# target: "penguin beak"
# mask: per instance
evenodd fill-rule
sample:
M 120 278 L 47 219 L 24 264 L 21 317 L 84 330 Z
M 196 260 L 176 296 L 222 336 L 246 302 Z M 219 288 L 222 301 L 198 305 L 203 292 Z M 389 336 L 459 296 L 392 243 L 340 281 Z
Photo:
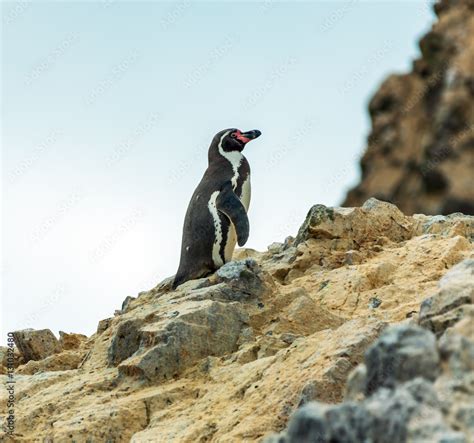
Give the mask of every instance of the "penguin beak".
M 242 142 L 246 143 L 251 140 L 258 138 L 261 134 L 261 131 L 257 130 L 249 130 L 251 131 L 244 132 L 239 134 L 238 137 Z

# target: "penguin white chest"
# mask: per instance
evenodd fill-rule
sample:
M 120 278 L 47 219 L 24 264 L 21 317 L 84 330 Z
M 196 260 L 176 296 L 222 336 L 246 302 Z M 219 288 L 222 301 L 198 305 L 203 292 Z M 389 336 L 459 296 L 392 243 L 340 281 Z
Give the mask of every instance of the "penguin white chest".
M 243 184 L 240 198 L 247 212 L 249 208 L 251 196 L 251 191 L 250 174 L 249 174 Z

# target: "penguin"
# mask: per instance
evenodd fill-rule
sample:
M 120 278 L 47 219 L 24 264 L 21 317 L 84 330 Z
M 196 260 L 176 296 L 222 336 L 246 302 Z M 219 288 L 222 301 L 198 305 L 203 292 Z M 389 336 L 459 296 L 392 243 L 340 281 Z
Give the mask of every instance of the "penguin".
M 261 132 L 257 129 L 244 132 L 234 128 L 219 131 L 213 138 L 208 151 L 208 167 L 193 194 L 187 209 L 183 228 L 180 263 L 172 285 L 173 289 L 189 280 L 204 277 L 214 272 L 231 259 L 236 243 L 241 247 L 247 242 L 249 234 L 249 222 L 247 214 L 250 202 L 251 191 L 250 182 L 250 166 L 242 152 L 248 142 L 260 136 Z

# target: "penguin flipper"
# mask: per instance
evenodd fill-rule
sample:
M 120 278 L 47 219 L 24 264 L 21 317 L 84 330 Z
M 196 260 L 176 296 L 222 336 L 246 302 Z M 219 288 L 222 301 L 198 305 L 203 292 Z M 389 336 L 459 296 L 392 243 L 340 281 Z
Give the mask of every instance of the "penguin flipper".
M 249 220 L 244 206 L 239 198 L 235 193 L 230 182 L 227 182 L 223 187 L 216 201 L 217 209 L 229 218 L 236 229 L 238 245 L 242 246 L 247 242 L 249 235 Z

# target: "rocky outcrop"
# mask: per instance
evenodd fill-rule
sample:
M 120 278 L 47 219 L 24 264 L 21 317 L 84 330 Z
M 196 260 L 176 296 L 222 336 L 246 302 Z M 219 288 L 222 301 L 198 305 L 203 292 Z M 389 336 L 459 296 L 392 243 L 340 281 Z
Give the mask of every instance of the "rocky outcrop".
M 13 336 L 15 343 L 23 358 L 24 363 L 32 360 L 41 360 L 54 354 L 60 352 L 61 348 L 59 342 L 52 332 L 48 329 L 40 330 L 27 329 L 13 332 Z
M 342 441 L 349 443 L 368 441 L 379 443 L 406 442 L 453 442 L 466 443 L 474 440 L 474 311 L 466 310 L 464 315 L 450 316 L 458 320 L 440 323 L 445 327 L 435 327 L 436 332 L 442 334 L 438 341 L 430 330 L 419 327 L 414 323 L 389 327 L 365 352 L 365 363 L 357 367 L 349 377 L 345 401 L 337 406 L 312 402 L 301 408 L 293 415 L 285 432 L 267 438 L 266 442 L 293 443 Z M 432 330 L 433 323 L 426 320 L 426 309 L 434 316 L 449 315 L 464 305 L 471 307 L 474 300 L 474 259 L 467 259 L 454 267 L 441 279 L 438 293 L 423 302 L 418 322 Z
M 237 250 L 232 261 L 209 277 L 188 282 L 171 291 L 171 278 L 134 297 L 128 297 L 114 316 L 100 321 L 96 333 L 88 339 L 78 334 L 60 333 L 59 352 L 20 364 L 15 371 L 16 409 L 16 441 L 100 441 L 133 442 L 260 441 L 271 433 L 284 433 L 270 438 L 285 439 L 303 435 L 299 419 L 327 435 L 356 432 L 355 436 L 374 435 L 387 426 L 393 426 L 394 435 L 438 435 L 469 439 L 471 380 L 467 370 L 473 359 L 470 341 L 472 294 L 468 272 L 472 272 L 474 218 L 460 214 L 448 216 L 406 216 L 393 205 L 372 198 L 359 208 L 330 208 L 318 204 L 310 210 L 295 238 L 272 244 L 267 251 Z M 399 410 L 402 415 L 392 422 Z M 0 399 L 0 409 L 7 403 Z
M 463 318 L 474 318 L 474 260 L 465 260 L 454 268 L 440 280 L 438 293 L 423 302 L 420 311 L 420 325 L 429 329 L 439 336 L 449 327 L 454 325 Z
M 388 76 L 370 102 L 369 106 L 372 128 L 360 165 L 362 174 L 361 182 L 349 192 L 343 206 L 358 206 L 371 196 L 393 202 L 405 213 L 446 214 L 457 212 L 474 214 L 474 82 L 474 3 L 470 0 L 443 0 L 434 5 L 438 18 L 431 31 L 420 40 L 421 58 L 414 62 L 412 73 Z

